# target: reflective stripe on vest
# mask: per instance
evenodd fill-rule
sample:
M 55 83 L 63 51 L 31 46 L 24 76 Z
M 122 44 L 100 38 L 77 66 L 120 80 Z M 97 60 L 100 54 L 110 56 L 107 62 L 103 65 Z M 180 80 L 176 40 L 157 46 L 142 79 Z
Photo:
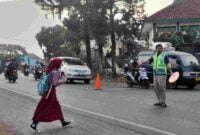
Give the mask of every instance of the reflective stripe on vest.
M 157 57 L 157 52 L 153 57 L 153 66 L 154 74 L 161 75 L 166 75 L 167 73 L 167 67 L 165 63 L 165 59 L 164 61 L 166 55 L 164 54 L 166 53 L 162 53 L 158 56 Z

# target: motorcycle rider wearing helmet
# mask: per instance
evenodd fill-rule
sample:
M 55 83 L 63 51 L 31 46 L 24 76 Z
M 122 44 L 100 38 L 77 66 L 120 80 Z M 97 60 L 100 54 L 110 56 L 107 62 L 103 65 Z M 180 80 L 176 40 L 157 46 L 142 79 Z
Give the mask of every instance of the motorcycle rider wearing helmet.
M 13 58 L 9 64 L 8 63 L 7 69 L 7 73 L 10 74 L 13 70 L 17 70 L 18 65 L 16 61 L 17 60 Z
M 43 73 L 43 68 L 39 61 L 36 61 L 36 63 L 34 69 L 35 67 L 34 71 L 35 69 L 34 75 L 37 79 L 39 74 L 38 71 L 41 70 L 42 70 Z
M 29 65 L 26 63 L 25 62 L 24 69 L 25 70 L 27 68 L 29 68 Z
M 27 68 L 29 72 L 29 66 L 26 62 L 25 65 L 23 67 L 23 71 L 25 74 L 26 70 Z
M 39 61 L 36 61 L 35 68 L 35 73 L 37 69 L 42 69 L 42 66 Z

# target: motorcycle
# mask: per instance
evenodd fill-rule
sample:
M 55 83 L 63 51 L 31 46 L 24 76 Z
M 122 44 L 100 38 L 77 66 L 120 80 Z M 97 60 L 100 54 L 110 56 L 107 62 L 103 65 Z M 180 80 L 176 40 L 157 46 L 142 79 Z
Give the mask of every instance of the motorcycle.
M 11 70 L 9 73 L 8 78 L 9 82 L 13 81 L 13 83 L 15 83 L 18 77 L 18 75 L 17 70 Z
M 147 74 L 146 68 L 142 67 L 139 67 L 137 71 L 136 71 L 134 75 L 133 74 L 133 73 L 128 70 L 124 70 L 126 71 L 125 74 L 127 85 L 129 87 L 133 87 L 133 85 L 139 85 L 143 88 L 148 89 L 150 86 L 149 78 Z
M 43 69 L 41 68 L 37 68 L 35 71 L 35 72 L 34 76 L 35 80 L 40 79 L 43 74 Z
M 29 68 L 25 68 L 24 70 L 24 74 L 25 76 L 29 76 Z

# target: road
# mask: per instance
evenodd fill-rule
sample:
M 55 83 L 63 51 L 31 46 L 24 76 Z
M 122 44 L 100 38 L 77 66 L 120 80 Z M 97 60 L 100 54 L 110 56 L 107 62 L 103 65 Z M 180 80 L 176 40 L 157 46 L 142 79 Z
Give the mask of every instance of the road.
M 154 107 L 153 105 L 156 101 L 154 93 L 152 88 L 147 90 L 138 88 L 127 88 L 125 84 L 102 82 L 103 91 L 98 91 L 94 90 L 94 84 L 85 85 L 80 83 L 70 84 L 66 84 L 59 87 L 57 92 L 59 100 L 62 104 L 66 115 L 70 118 L 76 119 L 72 129 L 66 129 L 66 131 L 75 134 L 81 134 L 82 130 L 88 134 L 124 134 L 154 134 L 163 134 L 194 135 L 199 135 L 200 129 L 200 118 L 199 120 L 200 112 L 200 107 L 199 103 L 200 99 L 200 90 L 197 89 L 193 90 L 180 89 L 176 90 L 167 90 L 167 100 L 168 108 L 164 108 Z M 28 77 L 20 76 L 19 80 L 14 84 L 10 84 L 0 75 L 0 87 L 8 91 L 1 90 L 0 92 L 6 95 L 1 94 L 0 100 L 11 102 L 6 98 L 12 95 L 21 98 L 13 98 L 17 100 L 11 101 L 19 104 L 19 106 L 14 106 L 11 112 L 15 112 L 16 108 L 20 108 L 19 117 L 22 109 L 28 115 L 24 118 L 20 117 L 20 121 L 24 124 L 16 125 L 19 126 L 19 131 L 25 134 L 26 132 L 31 133 L 25 130 L 27 129 L 20 126 L 26 127 L 30 122 L 31 117 L 39 97 L 37 94 L 36 87 L 37 83 L 32 76 Z M 5 106 L 10 103 L 1 103 L 0 103 L 2 110 L 8 110 L 12 107 Z M 51 132 L 52 128 L 47 127 L 44 123 L 42 130 L 46 132 Z M 53 132 L 62 132 L 58 125 L 50 124 L 57 130 Z M 92 121 L 91 125 L 85 127 L 80 122 L 90 123 Z M 1 118 L 7 113 L 1 111 Z M 87 131 L 89 126 L 91 130 Z M 8 92 L 9 89 L 13 92 Z M 105 130 L 105 133 L 101 132 Z
M 11 132 L 13 132 L 19 135 L 25 135 L 36 134 L 29 127 L 33 113 L 36 104 L 36 100 L 30 99 L 21 95 L 8 91 L 7 91 L 0 89 L 1 94 L 0 95 L 0 109 L 1 107 L 0 116 L 1 120 L 0 121 L 0 127 L 3 125 L 7 127 L 7 134 L 3 135 L 7 135 Z M 64 134 L 71 135 L 124 135 L 143 135 L 132 130 L 128 130 L 119 126 L 113 125 L 112 125 L 108 123 L 87 117 L 70 112 L 65 109 L 64 108 L 64 112 L 65 116 L 69 119 L 73 120 L 73 124 L 65 128 L 61 128 L 61 125 L 59 121 L 53 122 L 48 124 L 44 123 L 39 124 L 39 128 L 40 134 L 45 135 L 66 135 Z M 0 128 L 0 135 L 1 134 L 3 130 L 6 130 Z

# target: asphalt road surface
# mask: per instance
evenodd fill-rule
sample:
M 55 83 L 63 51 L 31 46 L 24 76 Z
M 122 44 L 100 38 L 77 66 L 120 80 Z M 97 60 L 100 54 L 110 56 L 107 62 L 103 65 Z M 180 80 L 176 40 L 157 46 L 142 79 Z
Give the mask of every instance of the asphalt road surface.
M 1 107 L 0 114 L 0 135 L 8 135 L 14 133 L 18 135 L 23 135 L 36 134 L 29 127 L 31 120 L 37 101 L 38 100 L 31 99 L 30 97 L 26 97 L 7 90 L 0 89 L 0 109 Z M 61 129 L 61 125 L 59 121 L 57 121 L 49 123 L 41 123 L 38 125 L 39 129 L 39 133 L 37 134 L 46 135 L 143 135 L 142 133 L 138 133 L 138 132 L 109 123 L 91 118 L 71 112 L 64 108 L 64 114 L 67 120 L 68 119 L 72 119 L 73 123 L 67 127 Z
M 74 118 L 74 123 L 73 128 L 63 129 L 73 134 L 87 134 L 91 135 L 96 134 L 106 135 L 123 134 L 123 135 L 130 134 L 141 134 L 152 135 L 156 134 L 161 135 L 161 134 L 170 135 L 176 134 L 181 135 L 199 135 L 200 131 L 200 103 L 199 105 L 200 97 L 200 90 L 197 88 L 193 90 L 182 89 L 172 90 L 167 90 L 167 100 L 168 108 L 164 108 L 154 107 L 153 105 L 156 101 L 156 99 L 152 88 L 147 90 L 138 87 L 132 88 L 127 88 L 125 84 L 117 83 L 102 82 L 103 91 L 98 91 L 94 90 L 94 83 L 87 85 L 81 83 L 65 84 L 58 88 L 58 98 L 62 104 L 65 113 L 68 118 Z M 22 115 L 21 110 L 27 115 L 26 118 L 21 117 L 20 121 L 25 124 L 18 124 L 20 133 L 32 132 L 26 129 L 29 125 L 31 117 L 39 97 L 36 88 L 37 83 L 32 76 L 26 77 L 20 74 L 20 77 L 15 84 L 11 84 L 0 75 L 0 86 L 6 90 L 6 95 L 0 96 L 0 106 L 4 111 L 0 111 L 1 117 L 3 119 L 2 112 L 6 113 L 11 107 L 14 108 L 11 112 L 15 112 L 15 108 L 20 108 L 18 113 Z M 60 123 L 42 124 L 42 130 L 46 132 L 57 132 L 51 134 L 56 134 L 63 131 L 60 127 Z M 12 96 L 17 97 L 16 100 L 11 103 L 16 103 L 20 106 L 8 106 L 2 101 L 11 101 L 3 98 Z M 91 126 L 86 126 L 81 123 L 92 123 Z M 14 113 L 9 116 L 15 117 Z M 0 92 L 5 94 L 4 90 L 0 91 Z M 19 127 L 24 125 L 25 128 Z M 93 124 L 97 129 L 93 128 Z M 52 129 L 48 127 L 52 125 Z M 9 117 L 7 121 L 10 122 Z M 25 103 L 25 102 L 27 102 L 27 107 Z

